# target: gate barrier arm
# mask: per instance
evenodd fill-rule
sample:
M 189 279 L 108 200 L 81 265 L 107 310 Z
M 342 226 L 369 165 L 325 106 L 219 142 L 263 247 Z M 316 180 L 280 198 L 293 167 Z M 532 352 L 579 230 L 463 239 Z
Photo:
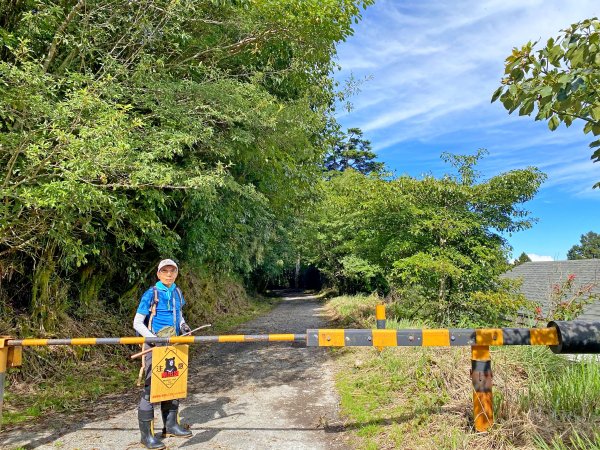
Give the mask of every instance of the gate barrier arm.
M 555 346 L 559 345 L 557 329 L 553 327 L 539 329 L 513 328 L 483 329 L 408 329 L 398 330 L 388 329 L 384 330 L 358 329 L 308 329 L 307 334 L 307 346 L 312 347 L 323 346 L 328 347 L 361 346 L 391 347 L 402 346 L 444 347 L 484 345 L 488 346 L 517 345 L 542 345 Z
M 548 345 L 552 352 L 559 354 L 600 353 L 600 322 L 574 321 L 554 321 L 549 323 L 547 328 L 494 328 L 472 329 L 310 329 L 304 334 L 276 334 L 157 337 L 83 338 L 61 339 L 16 339 L 6 336 L 0 336 L 0 428 L 1 424 L 5 375 L 7 367 L 17 367 L 21 365 L 23 347 L 32 346 L 65 345 L 79 346 L 84 345 L 184 344 L 263 342 L 304 342 L 307 347 L 332 347 L 373 346 L 378 348 L 403 346 L 416 347 L 442 347 L 471 346 L 471 377 L 473 386 L 474 422 L 476 431 L 486 431 L 493 423 L 492 388 L 492 373 L 489 346 L 520 345 Z M 377 314 L 378 328 L 385 324 L 385 313 L 382 309 L 382 305 L 378 305 Z
M 66 345 L 78 346 L 85 345 L 120 345 L 155 344 L 191 344 L 214 343 L 269 342 L 306 342 L 306 334 L 262 334 L 260 335 L 229 335 L 207 336 L 184 336 L 162 337 L 148 337 L 93 338 L 51 339 L 9 339 L 6 345 L 13 346 L 33 346 Z
M 309 347 L 376 346 L 386 347 L 405 346 L 442 347 L 485 345 L 490 346 L 523 345 L 546 345 L 556 354 L 600 353 L 600 322 L 572 321 L 552 321 L 547 328 L 493 328 L 471 329 L 404 329 L 400 330 L 384 329 L 309 329 L 306 334 L 276 334 L 153 337 L 87 338 L 55 339 L 15 339 L 8 337 L 0 337 L 0 350 L 12 354 L 10 358 L 14 367 L 20 365 L 22 347 L 35 346 L 64 345 L 80 346 L 95 345 L 179 344 L 228 343 L 259 342 L 303 342 Z

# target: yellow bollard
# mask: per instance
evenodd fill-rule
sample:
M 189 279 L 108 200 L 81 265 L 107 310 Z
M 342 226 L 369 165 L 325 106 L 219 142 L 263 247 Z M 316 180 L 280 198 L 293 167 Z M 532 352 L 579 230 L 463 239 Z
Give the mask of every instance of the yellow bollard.
M 8 367 L 17 367 L 21 366 L 22 360 L 22 346 L 7 346 L 6 343 L 11 338 L 7 336 L 0 336 L 0 431 L 2 426 L 2 416 L 4 393 L 4 388 L 6 373 Z
M 376 325 L 377 329 L 384 329 L 386 328 L 386 324 L 385 305 L 383 304 L 379 304 L 377 305 L 376 306 Z M 380 351 L 378 352 L 382 352 L 384 347 L 380 346 L 376 346 L 376 348 Z

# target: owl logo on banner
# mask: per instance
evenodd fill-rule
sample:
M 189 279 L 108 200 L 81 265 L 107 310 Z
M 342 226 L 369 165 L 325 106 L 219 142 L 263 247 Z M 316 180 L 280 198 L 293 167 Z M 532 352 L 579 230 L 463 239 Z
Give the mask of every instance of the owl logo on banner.
M 159 347 L 154 347 L 152 355 L 152 376 L 150 401 L 152 402 L 183 398 L 187 397 L 188 350 L 188 346 L 184 345 L 175 345 L 177 346 Z

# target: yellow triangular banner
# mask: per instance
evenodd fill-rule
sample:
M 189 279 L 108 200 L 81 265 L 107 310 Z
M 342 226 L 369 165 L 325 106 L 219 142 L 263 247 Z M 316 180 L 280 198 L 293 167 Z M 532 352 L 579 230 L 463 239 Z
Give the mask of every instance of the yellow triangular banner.
M 179 399 L 187 397 L 188 356 L 189 346 L 185 345 L 177 345 L 173 346 L 162 346 L 153 348 L 152 353 L 152 374 L 151 381 L 150 402 L 154 403 L 168 400 Z

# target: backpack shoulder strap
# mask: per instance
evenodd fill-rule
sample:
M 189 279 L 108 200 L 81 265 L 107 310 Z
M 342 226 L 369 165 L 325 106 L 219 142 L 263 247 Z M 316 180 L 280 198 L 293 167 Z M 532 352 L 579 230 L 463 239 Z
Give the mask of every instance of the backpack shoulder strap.
M 158 290 L 155 285 L 153 288 L 153 300 L 150 306 L 148 324 L 148 328 L 150 329 L 152 322 L 153 317 L 156 315 L 156 311 L 158 302 Z
M 152 331 L 151 327 L 153 318 L 156 314 L 156 312 L 158 301 L 158 291 L 156 287 L 157 286 L 153 286 L 153 299 L 151 303 L 146 325 L 149 330 Z M 138 372 L 137 386 L 142 386 L 142 379 L 145 371 L 146 365 L 146 358 L 142 357 L 141 361 L 141 365 L 139 373 Z M 144 349 L 144 344 L 141 344 L 141 348 Z
M 158 290 L 155 285 L 154 287 L 153 285 L 153 300 L 150 307 L 150 313 L 152 314 L 156 314 L 156 308 L 158 304 L 159 301 L 158 296 Z

